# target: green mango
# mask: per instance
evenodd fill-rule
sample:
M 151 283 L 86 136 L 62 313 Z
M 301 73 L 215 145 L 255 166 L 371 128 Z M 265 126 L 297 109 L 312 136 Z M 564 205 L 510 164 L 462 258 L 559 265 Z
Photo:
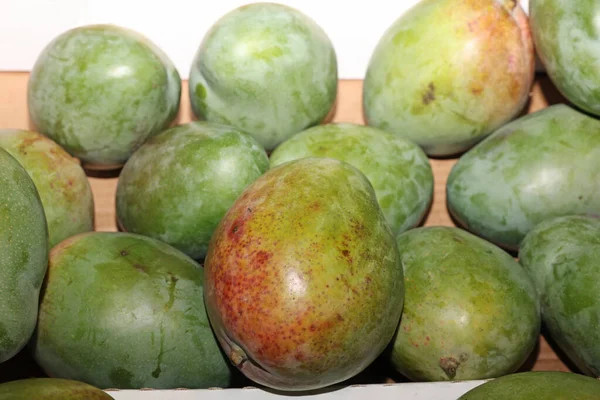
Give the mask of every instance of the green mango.
M 46 218 L 41 199 L 33 181 L 21 164 L 4 149 L 0 148 L 0 354 L 0 363 L 13 357 L 26 345 L 33 333 L 36 324 L 40 291 L 48 263 L 48 232 Z
M 30 116 L 37 130 L 55 141 L 71 154 L 92 168 L 109 169 L 121 166 L 139 145 L 148 138 L 166 128 L 174 121 L 179 108 L 181 92 L 181 81 L 177 70 L 164 52 L 148 39 L 135 31 L 115 25 L 100 24 L 81 26 L 65 31 L 50 41 L 43 49 L 35 62 L 29 77 L 27 99 Z
M 332 43 L 324 30 L 310 17 L 295 9 L 283 4 L 259 2 L 234 9 L 219 19 L 206 33 L 196 52 L 190 69 L 189 94 L 193 112 L 198 118 L 236 127 L 251 134 L 266 149 L 270 151 L 280 143 L 294 134 L 323 121 L 331 111 L 336 100 L 338 79 L 336 52 Z
M 569 372 L 551 371 L 532 371 L 512 374 L 494 379 L 476 387 L 461 396 L 458 400 L 578 400 L 600 400 L 600 381 L 592 378 Z
M 99 388 L 133 389 L 150 388 L 160 389 L 226 387 L 230 384 L 232 369 L 220 349 L 209 323 L 203 301 L 203 273 L 200 265 L 176 249 L 160 241 L 136 234 L 117 232 L 90 232 L 77 235 L 63 241 L 51 251 L 47 276 L 41 297 L 38 324 L 31 346 L 35 360 L 48 376 L 85 382 Z
M 379 356 L 391 340 L 399 322 L 404 296 L 403 273 L 394 236 L 377 202 L 375 193 L 366 176 L 350 164 L 336 159 L 309 157 L 288 162 L 272 168 L 250 185 L 236 201 L 221 221 L 211 240 L 204 267 L 205 281 L 205 300 L 208 314 L 216 335 L 224 351 L 244 375 L 259 384 L 282 391 L 299 391 L 322 388 L 351 378 L 363 370 Z
M 447 197 L 448 209 L 460 225 L 496 244 L 511 250 L 517 250 L 524 237 L 535 225 L 548 218 L 570 214 L 600 214 L 600 178 L 600 121 L 580 112 L 566 104 L 557 104 L 520 118 L 504 126 L 462 156 L 453 167 L 447 180 Z
M 390 356 L 391 364 L 402 374 L 413 381 L 441 381 L 487 379 L 514 372 L 524 363 L 535 347 L 539 336 L 541 322 L 539 301 L 532 280 L 522 267 L 506 252 L 494 245 L 464 230 L 454 227 L 433 226 L 412 229 L 396 237 L 404 271 L 406 293 L 403 313 Z
M 532 35 L 536 46 L 537 53 L 550 79 L 563 96 L 575 105 L 588 112 L 600 116 L 600 70 L 598 66 L 600 62 L 600 35 L 598 29 L 598 20 L 600 16 L 600 3 L 596 0 L 529 0 L 529 14 Z
M 368 124 L 410 139 L 419 144 L 429 156 L 448 156 L 463 152 L 520 113 L 528 100 L 534 77 L 535 65 L 534 51 L 527 17 L 516 0 L 426 0 L 418 2 L 398 18 L 382 35 L 369 60 L 363 87 L 363 106 Z
M 600 377 L 600 219 L 578 215 L 569 215 L 546 220 L 536 226 L 524 239 L 519 254 L 519 261 L 533 278 L 541 300 L 542 317 L 549 334 L 581 371 L 593 377 Z
M 295 159 L 307 157 L 328 157 L 338 159 L 349 163 L 365 174 L 374 188 L 380 206 L 393 232 L 397 234 L 417 226 L 423 219 L 432 201 L 434 178 L 430 163 L 426 155 L 419 146 L 405 138 L 371 127 L 348 123 L 333 123 L 310 128 L 295 135 L 278 146 L 270 155 L 270 165 L 273 167 Z
M 36 132 L 19 129 L 0 129 L 0 146 L 10 153 L 27 170 L 35 185 L 42 202 L 47 220 L 49 235 L 49 248 L 53 247 L 63 240 L 76 234 L 94 230 L 94 202 L 92 190 L 86 175 L 79 161 L 73 157 L 55 142 L 43 135 Z
M 197 260 L 204 258 L 210 238 L 217 224 L 245 187 L 265 172 L 270 167 L 267 153 L 252 136 L 235 128 L 203 121 L 195 121 L 173 127 L 150 139 L 135 152 L 125 165 L 120 174 L 116 194 L 116 213 L 121 228 L 126 231 L 140 234 L 162 240 Z
M 55 378 L 27 378 L 8 382 L 0 384 L 0 400 L 111 400 L 115 400 L 109 394 L 95 387 L 82 382 Z

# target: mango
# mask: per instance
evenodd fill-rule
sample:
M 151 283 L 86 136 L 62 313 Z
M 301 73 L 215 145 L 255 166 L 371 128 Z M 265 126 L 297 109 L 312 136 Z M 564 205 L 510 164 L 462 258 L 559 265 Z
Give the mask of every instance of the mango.
M 404 271 L 406 293 L 403 313 L 390 356 L 391 365 L 412 381 L 441 381 L 487 379 L 513 373 L 524 363 L 535 347 L 540 331 L 541 322 L 539 301 L 532 280 L 523 268 L 506 252 L 494 245 L 460 228 L 440 226 L 414 228 L 396 237 Z
M 540 400 L 600 400 L 600 381 L 574 373 L 557 371 L 532 371 L 512 374 L 494 379 L 476 387 L 461 396 L 458 400 L 529 400 L 533 399 Z
M 85 172 L 77 159 L 73 157 L 55 142 L 40 133 L 21 129 L 0 129 L 0 147 L 11 153 L 27 171 L 34 183 L 41 199 L 47 220 L 49 236 L 49 248 L 53 247 L 63 240 L 76 234 L 94 230 L 94 200 L 90 185 Z
M 8 382 L 0 384 L 0 400 L 108 400 L 115 399 L 107 393 L 95 387 L 82 382 L 55 378 L 27 378 Z
M 219 224 L 211 240 L 204 266 L 205 284 L 205 301 L 210 320 L 219 342 L 231 361 L 247 377 L 258 384 L 283 391 L 299 391 L 322 388 L 349 379 L 363 370 L 381 354 L 392 338 L 399 322 L 404 296 L 403 275 L 394 236 L 377 202 L 374 191 L 365 175 L 349 164 L 332 158 L 309 157 L 288 162 L 272 168 L 247 187 Z
M 332 123 L 310 128 L 293 136 L 278 146 L 270 155 L 270 163 L 272 167 L 295 159 L 307 157 L 328 157 L 338 159 L 349 163 L 365 174 L 374 188 L 378 202 L 393 232 L 397 234 L 417 226 L 423 219 L 432 201 L 434 177 L 430 163 L 426 155 L 419 146 L 409 140 L 376 128 L 350 123 Z
M 47 267 L 48 257 L 48 232 L 46 219 L 41 199 L 33 181 L 21 164 L 5 150 L 0 147 L 0 354 L 0 364 L 13 357 L 24 348 L 32 335 L 36 324 L 40 291 Z
M 598 33 L 598 20 L 600 16 L 600 8 L 598 2 L 594 0 L 573 1 L 567 0 L 529 0 L 529 13 L 531 29 L 539 58 L 549 78 L 564 97 L 575 105 L 588 112 L 600 116 L 600 72 L 597 67 L 600 62 L 600 55 L 598 51 L 600 44 L 600 37 Z
M 265 172 L 270 167 L 267 153 L 251 135 L 234 128 L 204 121 L 194 121 L 169 129 L 150 139 L 135 152 L 120 172 L 116 195 L 116 213 L 121 228 L 126 231 L 140 234 L 162 240 L 197 260 L 205 258 L 208 243 L 217 224 L 245 187 Z
M 330 39 L 324 30 L 309 16 L 287 5 L 265 2 L 259 2 L 234 9 L 215 22 L 204 36 L 194 56 L 190 71 L 189 84 L 189 94 L 193 112 L 198 118 L 236 127 L 251 134 L 268 152 L 294 134 L 323 121 L 333 108 L 336 99 L 338 74 L 336 52 Z
M 600 214 L 600 180 L 597 175 L 600 168 L 600 121 L 564 104 L 557 104 L 520 118 L 502 127 L 461 157 L 451 170 L 447 183 L 447 197 L 448 209 L 459 224 L 472 232 L 509 250 L 517 250 L 524 237 L 535 225 L 548 218 L 571 214 Z
M 35 360 L 49 377 L 81 381 L 100 388 L 132 389 L 149 388 L 157 389 L 227 387 L 230 383 L 232 369 L 221 351 L 210 326 L 203 302 L 203 273 L 200 265 L 176 249 L 160 241 L 140 235 L 120 232 L 87 232 L 68 238 L 50 251 L 48 272 L 41 297 L 38 324 L 31 346 Z
M 519 261 L 532 277 L 540 297 L 543 321 L 549 334 L 563 351 L 583 373 L 600 378 L 600 219 L 581 215 L 569 215 L 546 220 L 536 226 L 524 239 L 519 254 Z
M 527 17 L 518 2 L 513 0 L 424 0 L 418 2 L 398 18 L 385 32 L 379 40 L 369 60 L 363 87 L 363 107 L 368 125 L 380 128 L 410 139 L 420 145 L 429 156 L 449 156 L 463 152 L 518 115 L 527 102 L 535 71 L 534 49 Z
M 52 39 L 40 52 L 29 75 L 27 98 L 30 116 L 36 130 L 51 138 L 90 169 L 113 169 L 121 166 L 144 141 L 169 126 L 174 120 L 179 109 L 181 90 L 181 81 L 178 72 L 169 58 L 162 50 L 147 38 L 139 33 L 123 27 L 107 24 L 79 26 L 64 32 Z

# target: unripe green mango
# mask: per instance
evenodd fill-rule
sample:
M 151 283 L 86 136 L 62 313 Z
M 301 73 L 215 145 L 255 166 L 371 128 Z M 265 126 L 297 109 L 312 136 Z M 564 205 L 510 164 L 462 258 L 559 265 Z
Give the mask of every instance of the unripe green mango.
M 593 377 L 600 377 L 600 219 L 578 215 L 569 215 L 546 220 L 536 226 L 524 239 L 519 254 L 519 261 L 533 278 L 541 300 L 543 320 L 549 334 L 581 371 Z
M 78 160 L 74 158 L 59 145 L 47 137 L 36 132 L 19 129 L 0 129 L 0 146 L 13 155 L 27 171 L 32 179 L 40 196 L 48 223 L 49 241 L 49 248 L 53 247 L 63 240 L 73 235 L 94 230 L 94 202 L 92 190 L 86 175 Z
M 524 237 L 535 225 L 548 218 L 570 214 L 591 214 L 600 215 L 600 180 L 597 175 L 600 170 L 600 121 L 563 104 L 557 104 L 520 118 L 502 127 L 462 156 L 453 167 L 447 180 L 447 194 L 448 210 L 461 225 L 480 236 L 510 250 L 517 250 Z
M 539 301 L 531 278 L 512 257 L 500 248 L 462 229 L 454 227 L 433 226 L 412 229 L 396 237 L 404 270 L 406 294 L 403 312 L 391 354 L 391 363 L 402 374 L 413 381 L 438 381 L 483 379 L 501 376 L 515 371 L 524 363 L 535 347 L 539 335 L 541 322 Z
M 39 296 L 48 261 L 48 234 L 46 218 L 41 200 L 34 183 L 24 167 L 11 155 L 0 147 L 0 363 L 10 359 L 24 347 L 32 335 L 37 321 Z
M 0 400 L 110 400 L 114 398 L 109 394 L 95 387 L 82 382 L 55 378 L 29 378 L 12 381 L 0 384 Z
M 382 35 L 369 60 L 363 87 L 363 103 L 367 124 L 389 131 L 418 143 L 429 156 L 446 156 L 461 153 L 519 114 L 527 102 L 534 77 L 534 51 L 527 17 L 516 0 L 424 0 L 418 2 L 397 19 Z
M 286 391 L 295 391 L 322 388 L 351 378 L 372 363 L 389 343 L 398 325 L 404 297 L 404 281 L 395 239 L 376 200 L 375 192 L 364 174 L 346 162 L 329 158 L 310 157 L 291 161 L 272 168 L 250 185 L 229 210 L 213 235 L 204 266 L 206 287 L 205 300 L 209 317 L 222 347 L 231 360 L 246 376 L 259 384 Z
M 180 251 L 160 241 L 136 234 L 116 232 L 90 232 L 77 235 L 65 240 L 51 250 L 48 271 L 40 302 L 38 325 L 32 343 L 35 361 L 51 377 L 82 381 L 100 388 L 132 389 L 151 388 L 159 389 L 225 387 L 230 384 L 232 369 L 220 349 L 209 324 L 203 301 L 203 276 L 201 266 Z
M 193 112 L 198 118 L 235 127 L 251 134 L 268 152 L 294 134 L 323 121 L 331 111 L 336 99 L 338 80 L 337 59 L 334 47 L 326 32 L 310 17 L 287 5 L 268 2 L 259 2 L 234 9 L 219 19 L 206 33 L 195 54 L 190 71 L 189 84 L 189 94 Z
M 55 141 L 71 154 L 81 160 L 85 166 L 101 169 L 119 168 L 145 140 L 166 128 L 174 121 L 179 108 L 181 92 L 181 81 L 178 71 L 166 54 L 145 36 L 126 28 L 109 24 L 83 25 L 70 29 L 53 38 L 41 51 L 29 76 L 27 97 L 30 116 L 37 130 Z
M 235 128 L 205 121 L 193 121 L 166 130 L 150 139 L 135 152 L 125 165 L 120 174 L 116 194 L 116 212 L 119 224 L 123 230 L 159 239 L 199 261 L 205 257 L 209 241 L 217 224 L 245 187 L 265 172 L 270 167 L 267 153 L 252 136 Z
M 588 112 L 600 116 L 600 70 L 598 66 L 600 62 L 600 36 L 598 32 L 598 21 L 600 17 L 600 5 L 597 0 L 529 0 L 529 15 L 532 34 L 536 46 L 536 50 L 548 76 L 556 87 L 570 102 Z
M 574 400 L 600 400 L 600 381 L 592 378 L 569 372 L 551 371 L 533 371 L 529 372 L 516 373 L 494 379 L 472 389 L 460 397 L 458 400 Z
M 373 186 L 379 203 L 395 235 L 416 226 L 422 221 L 432 201 L 434 178 L 430 163 L 426 155 L 419 146 L 409 140 L 376 128 L 348 123 L 331 123 L 310 128 L 291 137 L 276 148 L 270 155 L 270 165 L 273 167 L 295 159 L 309 157 L 328 157 L 338 159 L 349 163 L 365 174 Z

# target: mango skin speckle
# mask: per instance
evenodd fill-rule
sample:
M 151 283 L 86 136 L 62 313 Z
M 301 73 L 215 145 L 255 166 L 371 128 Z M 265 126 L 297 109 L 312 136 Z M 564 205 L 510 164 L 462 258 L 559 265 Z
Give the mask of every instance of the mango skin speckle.
M 536 50 L 548 76 L 565 98 L 575 105 L 588 112 L 600 116 L 600 71 L 598 67 L 600 60 L 600 43 L 598 19 L 600 18 L 600 8 L 598 2 L 594 0 L 530 0 L 529 7 L 529 16 L 532 34 L 536 45 Z
M 204 287 L 202 268 L 199 264 L 171 246 L 157 240 L 136 234 L 117 232 L 87 232 L 70 237 L 50 251 L 48 270 L 40 300 L 38 324 L 31 346 L 36 363 L 51 377 L 81 381 L 100 388 L 133 389 L 149 388 L 160 389 L 226 387 L 231 383 L 231 368 L 220 349 L 210 326 L 202 298 Z
M 541 300 L 543 320 L 548 331 L 555 341 L 582 372 L 595 378 L 600 377 L 600 300 L 600 218 L 582 215 L 567 215 L 545 220 L 530 231 L 523 241 L 519 254 L 519 261 L 532 277 Z
M 418 145 L 407 139 L 369 126 L 347 123 L 331 123 L 310 128 L 293 136 L 278 146 L 270 155 L 270 163 L 272 167 L 294 159 L 309 157 L 328 157 L 338 159 L 349 163 L 365 174 L 374 188 L 379 203 L 393 232 L 397 234 L 417 226 L 423 219 L 432 201 L 434 180 L 432 168 L 426 155 Z
M 371 185 L 361 172 L 347 163 L 334 159 L 313 157 L 287 162 L 271 169 L 249 186 L 230 209 L 213 235 L 204 266 L 206 287 L 205 300 L 212 325 L 225 352 L 246 376 L 258 383 L 281 390 L 292 391 L 321 388 L 350 378 L 368 366 L 388 345 L 397 327 L 402 309 L 404 291 L 402 270 L 394 237 L 378 205 Z
M 600 214 L 600 125 L 599 121 L 567 105 L 558 104 L 520 118 L 504 126 L 463 155 L 453 167 L 447 181 L 447 197 L 448 209 L 460 225 L 500 246 L 510 250 L 517 250 L 525 235 L 536 225 L 545 219 L 568 214 Z
M 515 372 L 525 361 L 534 349 L 539 336 L 541 323 L 539 300 L 531 278 L 511 256 L 500 248 L 462 229 L 454 227 L 433 226 L 416 228 L 396 236 L 404 270 L 406 294 L 403 313 L 390 357 L 393 366 L 409 379 L 417 381 L 441 381 L 487 379 Z
M 87 165 L 109 169 L 123 164 L 133 152 L 148 138 L 168 127 L 175 119 L 179 108 L 181 92 L 181 80 L 178 72 L 166 54 L 147 38 L 136 32 L 119 26 L 101 24 L 81 26 L 64 32 L 53 39 L 40 53 L 33 67 L 29 78 L 27 98 L 30 116 L 36 130 L 51 138 L 71 154 Z
M 36 132 L 19 129 L 0 129 L 0 146 L 16 158 L 27 171 L 34 183 L 42 201 L 48 225 L 49 237 L 49 248 L 53 247 L 65 239 L 76 234 L 94 230 L 95 217 L 94 212 L 94 201 L 91 187 L 85 172 L 77 159 L 73 157 L 55 142 L 43 135 Z
M 363 106 L 367 124 L 396 133 L 417 142 L 429 156 L 449 156 L 463 152 L 504 124 L 516 117 L 526 104 L 534 78 L 535 66 L 534 50 L 527 17 L 520 6 L 510 1 L 484 0 L 426 0 L 418 3 L 407 11 L 390 26 L 378 42 L 369 61 L 363 88 Z
M 199 118 L 236 127 L 253 135 L 268 152 L 294 134 L 325 120 L 335 104 L 338 82 L 337 57 L 333 45 L 326 33 L 314 20 L 295 9 L 281 4 L 260 2 L 238 8 L 226 14 L 213 25 L 204 37 L 194 57 L 190 72 L 189 93 L 194 114 Z
M 46 219 L 42 203 L 33 181 L 21 164 L 5 150 L 0 147 L 0 363 L 10 359 L 23 349 L 33 334 L 37 320 L 39 296 L 48 261 L 48 232 Z

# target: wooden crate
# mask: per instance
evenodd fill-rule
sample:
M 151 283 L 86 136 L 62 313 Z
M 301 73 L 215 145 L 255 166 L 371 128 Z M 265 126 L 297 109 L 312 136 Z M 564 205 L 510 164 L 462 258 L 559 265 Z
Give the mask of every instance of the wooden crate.
M 0 74 L 0 128 L 30 128 L 26 98 L 28 73 L 6 72 Z M 108 174 L 88 172 L 94 196 L 95 204 L 96 231 L 116 231 L 115 207 L 114 203 L 117 179 L 116 173 Z M 423 224 L 429 226 L 435 225 L 454 226 L 446 207 L 445 189 L 448 173 L 458 158 L 447 158 L 445 159 L 430 159 L 434 173 L 435 183 L 434 200 L 430 211 Z M 337 102 L 333 122 L 341 122 L 364 123 L 362 108 L 362 80 L 342 80 L 339 85 Z M 551 346 L 541 335 L 538 347 L 528 362 L 523 366 L 522 370 L 550 370 L 573 371 L 566 358 L 558 356 L 556 346 Z M 532 89 L 530 101 L 523 113 L 530 113 L 554 104 L 566 102 L 545 75 L 538 75 Z M 0 366 L 0 381 L 33 375 L 39 375 L 40 371 L 30 365 L 31 359 L 25 354 Z M 193 119 L 189 101 L 186 80 L 183 84 L 182 100 L 177 122 L 184 123 Z M 379 372 L 372 369 L 354 380 L 360 383 L 366 383 L 370 380 L 379 381 L 390 381 L 398 377 L 380 377 Z

